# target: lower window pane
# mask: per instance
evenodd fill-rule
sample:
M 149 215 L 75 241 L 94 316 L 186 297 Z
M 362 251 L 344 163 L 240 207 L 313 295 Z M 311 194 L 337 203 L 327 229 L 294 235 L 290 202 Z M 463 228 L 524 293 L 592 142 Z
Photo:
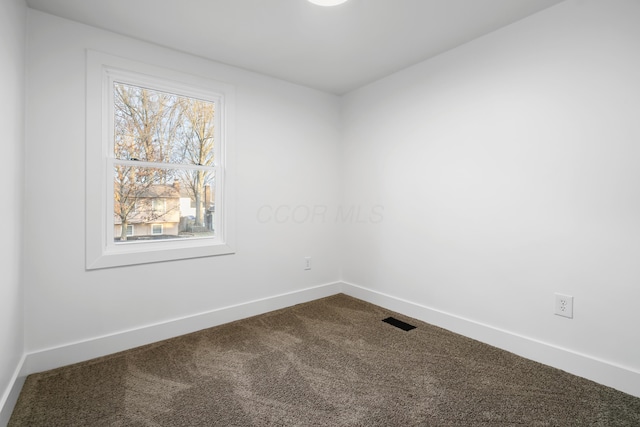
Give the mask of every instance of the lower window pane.
M 171 239 L 204 238 L 215 237 L 214 213 L 215 209 L 214 184 L 214 170 L 167 169 L 116 165 L 114 169 L 114 220 L 113 224 L 114 242 L 121 243 L 132 241 L 146 241 L 150 242 Z

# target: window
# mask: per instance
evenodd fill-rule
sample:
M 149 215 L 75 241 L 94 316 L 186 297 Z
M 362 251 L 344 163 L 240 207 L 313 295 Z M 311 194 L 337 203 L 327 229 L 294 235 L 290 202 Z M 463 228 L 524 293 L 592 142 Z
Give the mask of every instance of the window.
M 166 213 L 166 199 L 156 197 L 152 199 L 152 210 L 154 214 L 158 215 L 162 215 Z
M 87 176 L 86 198 L 87 269 L 100 268 L 233 253 L 232 143 L 233 87 L 210 80 L 95 52 L 89 51 L 87 57 Z M 183 199 L 194 200 L 193 208 L 186 209 Z M 138 235 L 133 234 L 133 224 L 139 225 Z

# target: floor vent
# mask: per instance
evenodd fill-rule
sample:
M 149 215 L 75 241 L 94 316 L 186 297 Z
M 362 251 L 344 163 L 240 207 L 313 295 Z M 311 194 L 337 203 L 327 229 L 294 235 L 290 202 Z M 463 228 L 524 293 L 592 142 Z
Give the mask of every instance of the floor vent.
M 416 327 L 400 320 L 396 319 L 392 317 L 387 317 L 389 318 L 383 319 L 383 322 L 385 322 L 389 324 L 405 331 L 408 331 L 416 328 Z

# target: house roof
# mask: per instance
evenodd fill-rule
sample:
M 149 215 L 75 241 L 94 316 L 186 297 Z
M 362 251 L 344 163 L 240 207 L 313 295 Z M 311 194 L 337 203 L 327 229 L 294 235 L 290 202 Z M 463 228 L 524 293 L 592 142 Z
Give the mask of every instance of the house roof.
M 185 187 L 181 187 L 179 191 L 179 194 L 181 198 L 192 198 L 192 196 L 189 190 Z
M 149 187 L 142 193 L 140 197 L 157 198 L 179 198 L 180 194 L 177 188 L 171 185 L 157 184 Z

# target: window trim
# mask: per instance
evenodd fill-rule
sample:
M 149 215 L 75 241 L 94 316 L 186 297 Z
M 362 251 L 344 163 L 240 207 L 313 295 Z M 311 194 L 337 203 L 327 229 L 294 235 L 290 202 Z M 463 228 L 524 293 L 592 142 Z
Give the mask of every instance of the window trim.
M 185 72 L 143 63 L 87 49 L 86 110 L 86 204 L 85 213 L 86 255 L 85 266 L 86 270 L 230 254 L 235 253 L 235 240 L 234 143 L 235 88 L 230 85 Z M 171 90 L 180 95 L 199 98 L 217 97 L 223 101 L 221 109 L 218 105 L 215 113 L 220 115 L 221 155 L 216 161 L 216 200 L 221 206 L 216 208 L 219 228 L 216 232 L 216 238 L 182 239 L 148 242 L 132 241 L 122 245 L 115 245 L 113 241 L 113 201 L 109 201 L 114 195 L 108 191 L 113 185 L 112 175 L 109 171 L 113 157 L 109 152 L 113 135 L 110 103 L 113 99 L 111 85 L 114 79 L 124 79 L 131 83 L 141 82 L 152 89 Z
M 151 224 L 151 235 L 160 235 L 164 234 L 164 228 L 163 224 L 156 223 L 152 223 L 154 224 Z M 156 227 L 159 226 L 160 228 L 160 233 L 156 233 L 154 230 L 154 227 Z

